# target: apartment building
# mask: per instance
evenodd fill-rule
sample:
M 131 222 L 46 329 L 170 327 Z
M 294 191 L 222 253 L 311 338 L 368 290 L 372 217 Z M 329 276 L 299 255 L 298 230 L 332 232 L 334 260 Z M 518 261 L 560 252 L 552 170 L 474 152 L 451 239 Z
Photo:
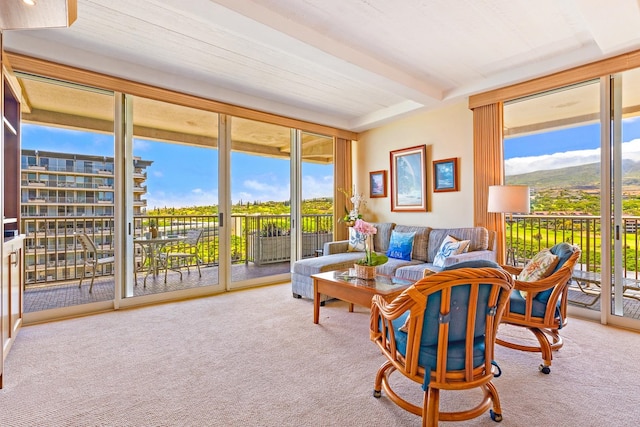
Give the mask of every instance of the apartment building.
M 92 236 L 99 249 L 113 249 L 114 205 L 114 158 L 110 157 L 23 149 L 21 153 L 21 176 L 20 193 L 21 215 L 21 232 L 25 234 L 25 285 L 50 281 L 71 280 L 76 278 L 81 247 L 76 241 L 74 234 L 84 232 Z M 154 162 L 135 157 L 133 180 L 134 217 L 146 212 L 146 169 Z M 111 274 L 109 265 L 104 274 Z

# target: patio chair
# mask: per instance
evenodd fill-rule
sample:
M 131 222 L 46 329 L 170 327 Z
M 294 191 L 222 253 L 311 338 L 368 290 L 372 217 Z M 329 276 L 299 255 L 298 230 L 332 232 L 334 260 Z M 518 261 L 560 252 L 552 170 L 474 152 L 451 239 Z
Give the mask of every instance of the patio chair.
M 169 269 L 176 271 L 180 274 L 180 280 L 182 280 L 182 268 L 186 267 L 189 275 L 190 273 L 190 266 L 194 260 L 200 277 L 201 277 L 200 261 L 198 246 L 203 233 L 203 229 L 192 229 L 187 232 L 186 237 L 184 241 L 175 246 L 181 250 L 173 252 L 170 247 L 163 255 L 165 266 L 165 273 L 164 282 L 167 283 L 167 273 Z
M 548 251 L 558 257 L 557 263 L 550 275 L 534 281 L 528 281 L 518 280 L 524 268 L 505 265 L 501 266 L 516 277 L 515 286 L 502 319 L 502 323 L 523 327 L 531 331 L 538 341 L 539 346 L 533 346 L 523 342 L 509 341 L 501 336 L 495 341 L 500 345 L 523 351 L 542 353 L 543 362 L 538 369 L 545 374 L 550 373 L 550 367 L 552 359 L 552 352 L 562 347 L 563 342 L 558 330 L 567 325 L 567 316 L 568 288 L 572 275 L 574 267 L 581 254 L 580 248 L 566 243 L 559 243 Z
M 491 380 L 501 372 L 494 361 L 494 348 L 496 331 L 513 285 L 513 280 L 508 273 L 498 268 L 461 268 L 433 274 L 422 279 L 406 290 L 391 302 L 386 302 L 379 294 L 373 297 L 371 312 L 370 337 L 378 346 L 387 360 L 379 369 L 375 379 L 373 397 L 380 397 L 382 388 L 391 400 L 403 409 L 422 416 L 422 426 L 437 426 L 439 421 L 459 421 L 475 418 L 489 409 L 493 421 L 501 421 L 502 417 L 498 392 Z M 480 403 L 471 409 L 454 412 L 439 412 L 440 390 L 465 390 L 479 387 L 484 393 Z M 390 375 L 395 371 L 422 385 L 424 395 L 422 408 L 409 402 L 394 391 L 391 386 Z
M 80 288 L 88 270 L 91 270 L 91 280 L 89 289 L 89 293 L 91 293 L 98 266 L 104 269 L 104 265 L 110 264 L 114 264 L 115 260 L 112 250 L 99 250 L 92 239 L 86 233 L 76 234 L 77 240 L 83 248 L 83 255 L 84 269 L 79 284 L 79 288 Z

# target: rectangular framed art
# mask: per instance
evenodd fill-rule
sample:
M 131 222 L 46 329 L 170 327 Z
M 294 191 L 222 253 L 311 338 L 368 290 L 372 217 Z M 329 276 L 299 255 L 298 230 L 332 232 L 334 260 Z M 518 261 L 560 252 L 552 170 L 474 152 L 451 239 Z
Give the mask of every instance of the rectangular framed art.
M 416 212 L 427 211 L 426 182 L 426 172 L 425 168 L 426 160 L 426 146 L 424 145 L 393 151 L 390 152 L 391 188 L 391 211 L 397 211 Z
M 386 170 L 381 170 L 379 171 L 374 171 L 369 173 L 370 177 L 370 198 L 381 198 L 387 196 L 387 181 Z
M 458 191 L 457 162 L 457 158 L 451 158 L 447 159 L 434 161 L 433 166 L 434 192 L 439 192 Z

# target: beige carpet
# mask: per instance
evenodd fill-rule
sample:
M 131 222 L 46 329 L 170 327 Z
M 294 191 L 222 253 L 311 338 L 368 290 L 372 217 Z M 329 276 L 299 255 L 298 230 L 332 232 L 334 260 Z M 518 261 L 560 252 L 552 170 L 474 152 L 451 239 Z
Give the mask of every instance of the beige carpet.
M 0 426 L 417 426 L 421 420 L 395 406 L 383 395 L 379 400 L 372 397 L 373 377 L 383 359 L 368 337 L 368 310 L 357 307 L 355 313 L 347 313 L 345 302 L 330 302 L 321 311 L 321 325 L 312 324 L 312 302 L 292 299 L 289 284 L 284 284 L 182 302 L 121 311 L 23 328 L 5 364 L 5 388 L 0 391 Z M 635 426 L 640 418 L 639 368 L 640 335 L 572 318 L 564 331 L 565 347 L 556 355 L 550 376 L 538 373 L 539 355 L 498 348 L 496 357 L 504 373 L 494 381 L 501 395 L 505 426 Z M 479 397 L 474 393 L 444 395 L 443 407 L 461 406 L 468 397 Z M 443 423 L 449 426 L 465 425 L 496 426 L 487 414 L 466 423 Z M 420 386 L 404 383 L 400 386 L 420 400 Z M 504 330 L 500 333 L 519 335 L 518 331 Z

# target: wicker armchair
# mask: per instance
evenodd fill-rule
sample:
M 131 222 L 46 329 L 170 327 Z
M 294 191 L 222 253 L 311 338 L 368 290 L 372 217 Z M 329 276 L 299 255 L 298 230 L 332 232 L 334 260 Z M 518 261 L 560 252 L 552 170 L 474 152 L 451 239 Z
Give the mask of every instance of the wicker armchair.
M 513 285 L 513 280 L 509 274 L 497 268 L 462 268 L 455 270 L 445 271 L 425 277 L 388 303 L 379 294 L 373 297 L 371 312 L 370 337 L 378 346 L 387 360 L 379 369 L 375 378 L 374 397 L 380 397 L 382 388 L 390 399 L 400 407 L 422 417 L 423 426 L 437 426 L 438 420 L 449 421 L 467 420 L 477 417 L 491 408 L 491 417 L 496 421 L 503 419 L 497 390 L 491 381 L 499 370 L 493 361 L 493 355 L 496 331 Z M 462 390 L 481 387 L 484 398 L 476 407 L 460 412 L 439 412 L 439 390 Z M 424 392 L 423 407 L 414 405 L 398 395 L 391 387 L 390 375 L 395 371 L 422 385 Z
M 529 282 L 515 280 L 515 286 L 502 319 L 503 323 L 524 327 L 531 330 L 540 345 L 536 346 L 507 340 L 500 337 L 496 339 L 496 343 L 514 349 L 531 352 L 542 352 L 543 363 L 539 366 L 539 370 L 546 374 L 550 373 L 550 367 L 552 359 L 552 352 L 562 347 L 563 343 L 559 330 L 567 324 L 567 316 L 568 286 L 572 276 L 572 272 L 581 253 L 580 248 L 566 243 L 560 243 L 550 249 L 551 253 L 558 255 L 559 261 L 553 272 L 548 276 L 537 281 Z M 523 267 L 501 266 L 516 277 L 521 273 Z

